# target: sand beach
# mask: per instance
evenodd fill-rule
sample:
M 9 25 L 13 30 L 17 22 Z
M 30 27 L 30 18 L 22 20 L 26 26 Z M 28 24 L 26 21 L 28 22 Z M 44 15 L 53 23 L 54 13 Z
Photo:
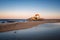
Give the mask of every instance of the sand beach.
M 22 22 L 12 23 L 8 23 L 0 24 L 0 32 L 10 31 L 14 30 L 18 30 L 30 28 L 34 27 L 40 24 L 49 23 L 60 23 L 60 21 L 58 20 L 45 20 L 43 21 L 34 21 Z

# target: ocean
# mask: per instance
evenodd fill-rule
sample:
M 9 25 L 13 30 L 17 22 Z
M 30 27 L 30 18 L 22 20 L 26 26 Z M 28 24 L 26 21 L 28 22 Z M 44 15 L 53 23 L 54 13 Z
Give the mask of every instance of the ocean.
M 41 24 L 31 28 L 19 30 L 10 31 L 6 32 L 0 32 L 0 40 L 60 40 L 60 23 L 44 23 L 46 24 Z
M 7 23 L 18 22 L 27 22 L 27 20 L 25 19 L 0 19 L 0 23 Z

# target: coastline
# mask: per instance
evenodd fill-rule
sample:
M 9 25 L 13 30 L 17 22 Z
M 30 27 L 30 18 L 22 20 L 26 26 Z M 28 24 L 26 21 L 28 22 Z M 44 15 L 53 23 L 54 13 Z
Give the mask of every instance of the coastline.
M 3 23 L 5 24 L 0 24 L 0 32 L 4 32 L 8 31 L 17 30 L 25 29 L 34 27 L 41 24 L 50 23 L 60 23 L 60 22 L 56 21 L 29 21 L 27 22 L 23 22 L 11 23 L 5 23 L 7 24 Z

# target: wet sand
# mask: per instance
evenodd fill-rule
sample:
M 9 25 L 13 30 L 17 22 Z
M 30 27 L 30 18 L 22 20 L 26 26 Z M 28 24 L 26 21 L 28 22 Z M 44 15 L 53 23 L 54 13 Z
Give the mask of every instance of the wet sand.
M 59 21 L 27 21 L 29 22 L 24 22 L 12 23 L 8 23 L 0 24 L 0 32 L 10 31 L 15 30 L 25 29 L 34 27 L 40 24 L 49 23 L 54 23 L 59 22 L 60 23 Z

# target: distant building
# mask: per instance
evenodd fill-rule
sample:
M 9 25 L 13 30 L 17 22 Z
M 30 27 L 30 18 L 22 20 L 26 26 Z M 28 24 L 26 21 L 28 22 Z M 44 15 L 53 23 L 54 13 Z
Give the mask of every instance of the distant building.
M 34 16 L 28 19 L 28 20 L 39 21 L 43 20 L 44 19 L 39 17 L 41 16 L 39 14 L 35 14 Z
M 34 16 L 36 20 L 40 19 L 40 15 L 39 14 L 35 14 L 35 16 Z

